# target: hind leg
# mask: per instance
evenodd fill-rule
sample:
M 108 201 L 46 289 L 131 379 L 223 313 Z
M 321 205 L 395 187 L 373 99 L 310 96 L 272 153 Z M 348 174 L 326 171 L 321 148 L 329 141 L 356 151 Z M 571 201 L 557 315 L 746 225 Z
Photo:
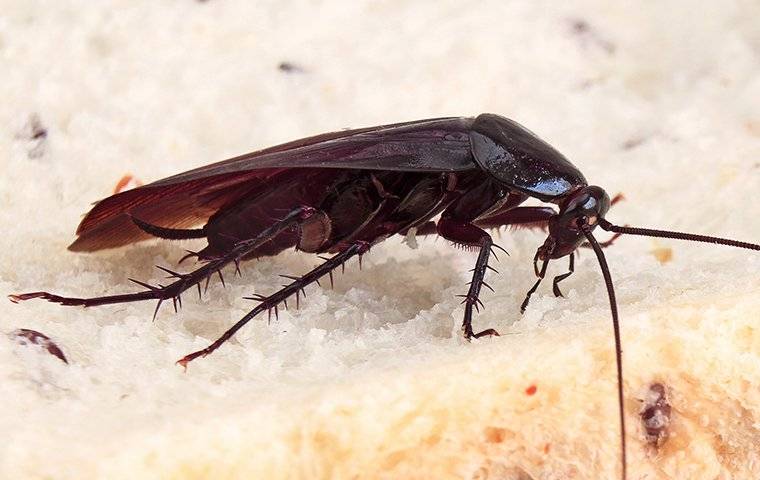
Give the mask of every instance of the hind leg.
M 155 287 L 139 281 L 133 281 L 147 288 L 147 290 L 135 293 L 85 298 L 65 297 L 46 292 L 34 292 L 21 294 L 9 295 L 9 299 L 15 303 L 22 301 L 38 298 L 68 306 L 93 306 L 147 300 L 158 300 L 157 311 L 163 301 L 172 299 L 176 308 L 177 303 L 181 304 L 180 294 L 197 284 L 200 295 L 200 282 L 210 277 L 213 273 L 218 272 L 225 266 L 233 262 L 237 263 L 244 256 L 256 250 L 259 246 L 272 239 L 282 232 L 305 221 L 315 215 L 316 211 L 313 207 L 299 207 L 290 212 L 287 216 L 262 232 L 255 238 L 238 242 L 227 252 L 217 258 L 212 259 L 198 269 L 186 274 L 176 273 L 162 267 L 158 267 L 170 274 L 170 278 L 177 279 L 169 285 Z
M 369 250 L 369 243 L 361 241 L 356 241 L 348 246 L 343 250 L 309 272 L 300 277 L 287 277 L 293 279 L 292 283 L 285 285 L 282 289 L 267 297 L 259 296 L 246 298 L 261 301 L 258 305 L 224 333 L 215 341 L 206 348 L 187 355 L 177 362 L 181 366 L 186 367 L 189 362 L 199 357 L 205 357 L 217 349 L 253 318 L 265 311 L 277 310 L 277 305 L 285 301 L 293 295 L 297 295 L 308 285 L 316 282 L 325 275 L 332 275 L 333 270 L 344 265 L 346 261 L 355 256 L 360 256 Z

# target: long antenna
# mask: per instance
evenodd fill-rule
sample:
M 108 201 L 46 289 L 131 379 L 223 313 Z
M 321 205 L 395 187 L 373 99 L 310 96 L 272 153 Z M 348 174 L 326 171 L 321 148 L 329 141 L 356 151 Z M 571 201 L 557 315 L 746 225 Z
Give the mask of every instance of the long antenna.
M 618 396 L 620 412 L 622 461 L 622 478 L 626 479 L 626 457 L 625 424 L 623 413 L 622 368 L 622 356 L 619 325 L 615 295 L 609 269 L 601 247 L 587 227 L 582 230 L 595 252 L 599 262 L 606 283 L 609 296 L 615 335 L 616 356 L 618 375 Z M 651 237 L 665 238 L 715 244 L 760 251 L 760 245 L 731 239 L 681 232 L 636 227 L 620 226 L 615 225 L 600 217 L 597 222 L 602 229 L 619 234 L 626 234 Z
M 602 250 L 602 248 L 592 234 L 589 228 L 585 227 L 582 231 L 591 245 L 597 257 L 606 284 L 612 316 L 614 334 L 617 375 L 617 383 L 618 397 L 621 439 L 621 451 L 622 473 L 621 478 L 625 480 L 627 476 L 626 433 L 624 413 L 623 393 L 622 351 L 620 330 L 616 298 L 609 268 Z
M 598 221 L 599 226 L 604 230 L 618 233 L 652 237 L 667 238 L 700 242 L 717 244 L 760 251 L 760 245 L 746 242 L 723 238 L 679 232 L 633 227 L 620 226 L 614 225 L 601 217 Z

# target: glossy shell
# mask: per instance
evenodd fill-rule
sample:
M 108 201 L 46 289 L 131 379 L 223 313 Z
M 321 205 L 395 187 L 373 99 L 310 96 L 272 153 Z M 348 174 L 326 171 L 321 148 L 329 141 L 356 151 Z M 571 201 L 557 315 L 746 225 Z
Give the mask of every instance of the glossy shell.
M 480 114 L 471 125 L 470 141 L 474 159 L 479 166 L 504 184 L 543 201 L 555 202 L 574 190 L 587 185 L 587 181 L 580 171 L 557 150 L 521 125 L 507 118 L 493 114 Z

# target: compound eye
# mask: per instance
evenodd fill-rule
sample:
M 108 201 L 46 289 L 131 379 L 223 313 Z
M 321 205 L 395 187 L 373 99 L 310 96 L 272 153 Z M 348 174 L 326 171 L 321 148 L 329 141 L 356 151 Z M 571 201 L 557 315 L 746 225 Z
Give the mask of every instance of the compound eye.
M 584 227 L 588 227 L 596 225 L 597 221 L 597 215 L 589 216 L 583 215 L 578 217 L 573 218 L 570 223 L 570 227 L 575 230 L 580 230 L 584 228 Z

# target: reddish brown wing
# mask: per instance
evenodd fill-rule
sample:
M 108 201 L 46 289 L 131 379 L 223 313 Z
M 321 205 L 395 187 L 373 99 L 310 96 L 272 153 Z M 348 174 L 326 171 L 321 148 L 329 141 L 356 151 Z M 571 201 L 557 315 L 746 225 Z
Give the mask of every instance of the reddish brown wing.
M 204 223 L 214 212 L 224 204 L 238 198 L 249 189 L 248 182 L 261 181 L 280 170 L 267 169 L 254 171 L 211 176 L 165 186 L 148 185 L 114 195 L 97 203 L 81 222 L 77 230 L 78 237 L 68 248 L 73 251 L 91 251 L 122 246 L 152 237 L 135 226 L 130 217 L 131 214 L 146 222 L 173 228 L 188 228 Z
M 458 171 L 476 168 L 472 158 L 467 133 L 473 119 L 462 117 L 451 117 L 329 133 L 303 139 L 237 157 L 179 174 L 102 200 L 84 217 L 77 230 L 78 237 L 68 248 L 74 251 L 90 251 L 121 246 L 151 237 L 133 225 L 130 214 L 146 222 L 167 227 L 186 228 L 205 223 L 212 214 L 223 205 L 235 200 L 284 169 L 293 168 L 366 169 L 404 171 Z

